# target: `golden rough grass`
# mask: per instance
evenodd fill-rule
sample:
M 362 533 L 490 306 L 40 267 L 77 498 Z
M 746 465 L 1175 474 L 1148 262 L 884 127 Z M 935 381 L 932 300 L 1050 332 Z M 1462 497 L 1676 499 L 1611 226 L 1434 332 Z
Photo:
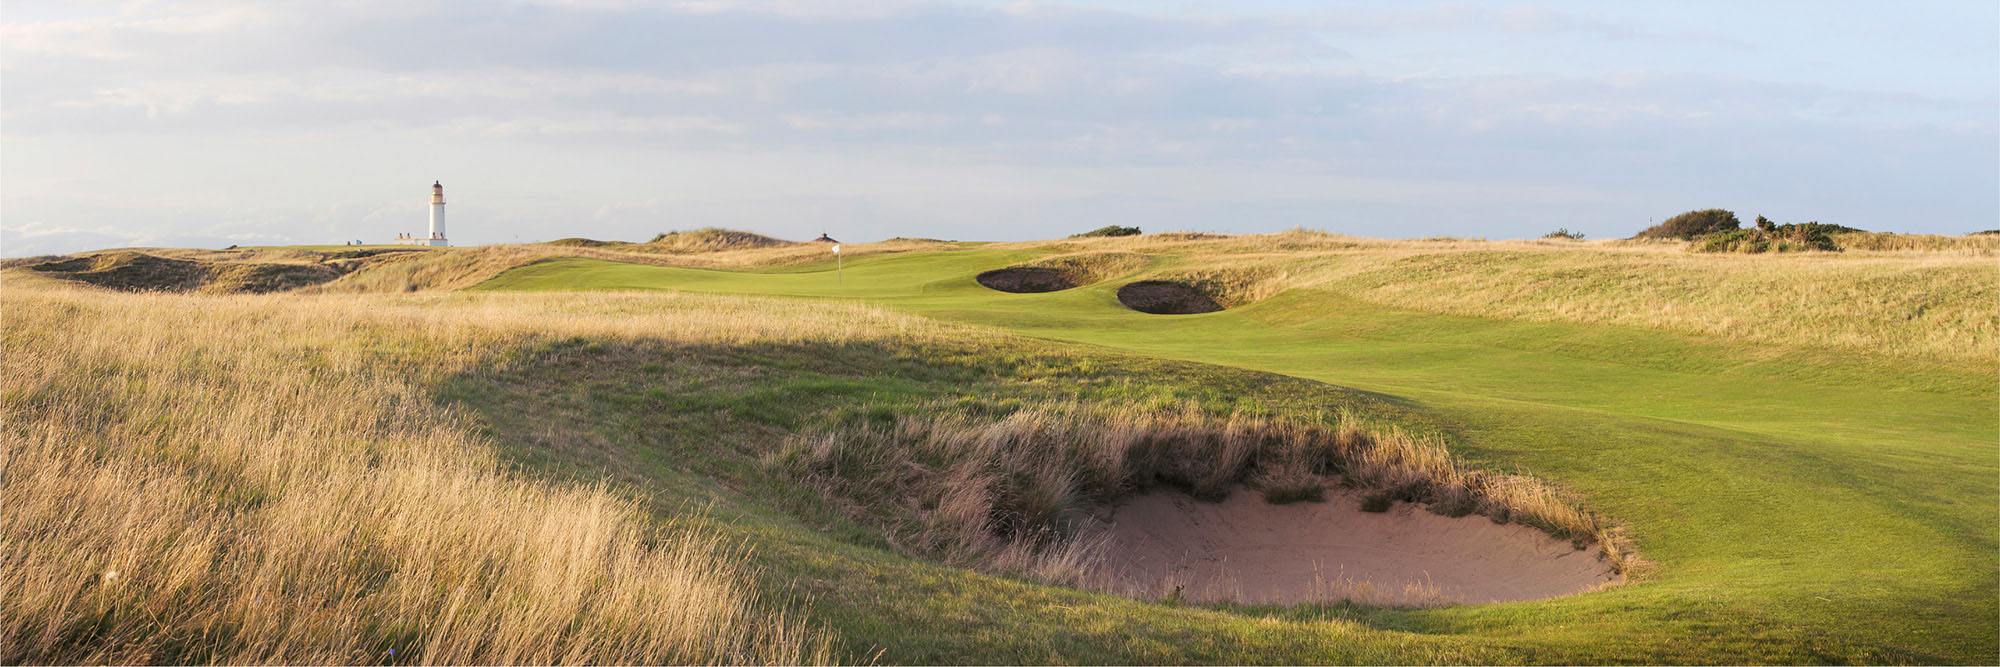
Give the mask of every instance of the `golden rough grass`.
M 1940 236 L 1953 242 L 1935 246 L 1915 242 L 1910 235 L 1890 235 L 1913 244 L 1903 251 L 1752 255 L 1689 253 L 1682 242 L 1575 241 L 1382 240 L 1295 230 L 1278 234 L 1195 240 L 1149 236 L 1013 244 L 1005 247 L 1045 247 L 1065 252 L 1108 251 L 1168 255 L 1184 268 L 1164 268 L 1158 278 L 1193 283 L 1229 306 L 1254 302 L 1288 289 L 1322 289 L 1376 303 L 1442 314 L 1660 329 L 1784 347 L 1805 347 L 1949 362 L 1990 362 L 2000 340 L 2000 269 L 1989 250 L 1968 251 L 1960 243 L 2000 247 L 2000 239 Z
M 793 242 L 750 232 L 712 227 L 692 230 L 674 231 L 661 234 L 647 243 L 660 249 L 687 252 L 705 252 L 750 247 L 769 247 L 793 244 Z
M 1019 265 L 1026 267 L 1055 269 L 1070 275 L 1077 285 L 1089 284 L 1128 274 L 1141 269 L 1152 263 L 1152 259 L 1144 254 L 1122 252 L 1086 252 L 1049 256 Z
M 724 299 L 592 297 L 433 298 L 122 295 L 9 278 L 4 295 L 6 373 L 0 383 L 5 459 L 0 575 L 7 597 L 0 609 L 0 662 L 18 663 L 808 663 L 831 659 L 825 635 L 757 600 L 741 561 L 709 534 L 650 520 L 635 501 L 607 489 L 549 484 L 505 469 L 474 424 L 430 399 L 436 381 L 532 330 L 561 335 L 686 336 L 714 341 L 829 334 L 835 326 L 802 326 L 803 312 L 744 326 L 751 305 Z M 850 322 L 892 321 L 894 316 L 857 309 Z
M 1955 236 L 1869 232 L 1845 232 L 1831 235 L 1832 240 L 1844 250 L 1904 253 L 1957 254 L 1988 257 L 2000 255 L 2000 235 L 1973 235 Z

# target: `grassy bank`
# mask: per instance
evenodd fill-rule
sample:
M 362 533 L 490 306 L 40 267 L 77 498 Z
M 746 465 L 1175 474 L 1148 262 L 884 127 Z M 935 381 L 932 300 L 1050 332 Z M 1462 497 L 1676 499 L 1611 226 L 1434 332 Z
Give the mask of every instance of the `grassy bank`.
M 356 300 L 124 295 L 10 281 L 5 297 L 5 550 L 4 661 L 10 663 L 605 663 L 609 662 L 794 663 L 828 659 L 826 639 L 790 613 L 761 602 L 739 548 L 679 517 L 643 511 L 630 489 L 545 482 L 506 466 L 467 414 L 434 401 L 439 382 L 480 359 L 480 351 L 564 332 L 561 314 L 394 307 Z

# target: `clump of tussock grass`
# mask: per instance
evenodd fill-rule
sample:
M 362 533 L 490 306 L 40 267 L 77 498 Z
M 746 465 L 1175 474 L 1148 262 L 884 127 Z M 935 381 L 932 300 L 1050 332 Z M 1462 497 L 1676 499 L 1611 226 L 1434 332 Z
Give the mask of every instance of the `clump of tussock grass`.
M 1245 414 L 1211 415 L 1191 406 L 1144 408 L 1071 403 L 1038 403 L 1002 414 L 969 415 L 946 408 L 896 416 L 891 424 L 868 421 L 798 435 L 764 457 L 767 467 L 825 490 L 900 547 L 950 563 L 986 567 L 1068 581 L 1082 581 L 1085 572 L 1036 561 L 1038 553 L 1068 564 L 1090 551 L 1071 542 L 1092 539 L 1087 517 L 1124 496 L 1162 485 L 1217 501 L 1242 484 L 1277 501 L 1311 500 L 1333 484 L 1372 491 L 1370 498 L 1418 503 L 1448 515 L 1482 514 L 1497 522 L 1518 522 L 1584 546 L 1595 543 L 1613 567 L 1624 573 L 1635 561 L 1613 526 L 1546 483 L 1527 477 L 1472 469 L 1449 454 L 1441 440 L 1367 425 L 1347 414 L 1322 423 Z
M 538 301 L 507 306 L 542 311 L 543 320 L 501 317 L 476 307 L 434 308 L 415 314 L 380 299 L 303 299 L 117 294 L 56 285 L 11 283 L 6 293 L 0 435 L 7 451 L 0 577 L 8 598 L 0 610 L 0 663 L 797 663 L 829 659 L 825 635 L 759 601 L 742 558 L 714 536 L 689 526 L 652 522 L 637 500 L 599 486 L 552 485 L 505 469 L 473 423 L 431 401 L 432 384 L 529 322 L 559 330 L 589 330 L 576 304 Z

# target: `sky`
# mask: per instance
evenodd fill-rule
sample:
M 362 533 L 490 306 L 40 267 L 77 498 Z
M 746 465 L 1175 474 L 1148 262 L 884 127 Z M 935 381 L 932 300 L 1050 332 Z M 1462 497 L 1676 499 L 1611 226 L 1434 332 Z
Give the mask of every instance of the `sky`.
M 1819 221 L 1881 231 L 1957 234 L 2000 227 L 2000 2 L 1874 2 L 1468 3 L 1119 1 L 1099 2 L 797 2 L 554 0 L 504 2 L 12 2 L 0 8 L 0 255 L 20 256 L 112 247 L 384 242 L 425 228 L 430 183 L 443 182 L 455 246 L 578 237 L 643 241 L 660 232 L 720 225 L 788 238 L 1018 240 L 1064 236 L 1113 223 L 1157 231 L 1260 233 L 1303 227 L 1364 236 L 1526 238 L 1564 227 L 1596 238 L 1623 237 L 1678 212 L 1715 206 L 1783 221 Z

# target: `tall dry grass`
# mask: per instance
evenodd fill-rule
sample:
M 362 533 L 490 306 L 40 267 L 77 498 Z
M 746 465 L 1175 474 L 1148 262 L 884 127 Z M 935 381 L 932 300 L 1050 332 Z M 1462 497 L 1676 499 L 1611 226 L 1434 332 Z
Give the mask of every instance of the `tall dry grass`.
M 711 534 L 650 518 L 634 500 L 609 489 L 553 484 L 507 470 L 468 418 L 431 399 L 435 383 L 511 341 L 530 335 L 687 336 L 715 340 L 804 335 L 781 311 L 765 328 L 738 324 L 751 305 L 724 299 L 633 298 L 283 298 L 111 294 L 10 279 L 0 301 L 6 371 L 0 385 L 5 455 L 0 663 L 806 663 L 831 659 L 825 636 L 757 597 L 741 559 Z
M 766 457 L 771 469 L 819 486 L 857 518 L 880 527 L 896 545 L 945 561 L 1025 574 L 1056 583 L 1092 586 L 1093 559 L 1103 557 L 1087 528 L 1094 513 L 1121 497 L 1155 486 L 1173 487 L 1216 501 L 1243 485 L 1277 502 L 1320 498 L 1330 486 L 1366 490 L 1385 500 L 1419 503 L 1444 516 L 1484 515 L 1495 521 L 1525 524 L 1583 546 L 1592 545 L 1621 573 L 1639 564 L 1619 529 L 1544 482 L 1533 478 L 1473 469 L 1452 455 L 1440 440 L 1371 425 L 1344 413 L 1322 423 L 1247 415 L 1212 416 L 1193 406 L 1166 409 L 1051 402 L 993 416 L 964 414 L 946 406 L 897 417 L 892 424 L 863 424 L 796 436 Z
M 1844 250 L 1905 253 L 1952 254 L 1989 257 L 2000 255 L 2000 236 L 1988 235 L 1974 235 L 1952 236 L 1921 234 L 1906 234 L 1875 232 L 1846 232 L 1831 235 L 1832 240 Z

